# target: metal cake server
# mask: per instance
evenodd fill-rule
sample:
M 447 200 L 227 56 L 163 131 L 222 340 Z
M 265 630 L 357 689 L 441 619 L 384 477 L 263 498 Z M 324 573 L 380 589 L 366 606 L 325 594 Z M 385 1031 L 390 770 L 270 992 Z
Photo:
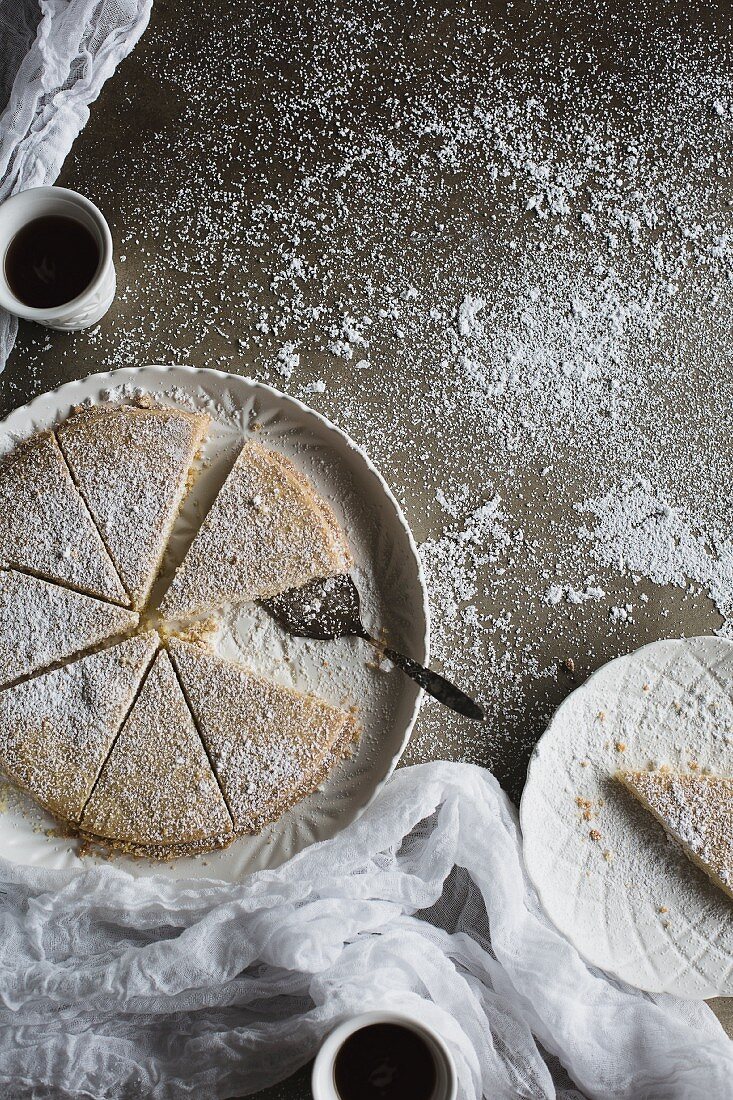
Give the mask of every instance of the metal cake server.
M 486 718 L 482 707 L 441 675 L 424 667 L 408 657 L 384 645 L 368 633 L 361 620 L 359 593 L 351 576 L 347 575 L 315 580 L 298 589 L 292 589 L 273 598 L 260 601 L 263 607 L 285 631 L 294 636 L 323 640 L 333 640 L 340 637 L 353 636 L 364 639 L 414 680 L 427 692 L 446 706 L 473 720 L 482 721 Z

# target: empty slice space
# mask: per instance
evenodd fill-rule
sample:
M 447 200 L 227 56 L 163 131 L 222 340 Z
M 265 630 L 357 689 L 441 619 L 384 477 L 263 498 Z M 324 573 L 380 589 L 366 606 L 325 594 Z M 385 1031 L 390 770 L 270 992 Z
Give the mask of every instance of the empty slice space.
M 314 790 L 351 750 L 359 732 L 353 716 L 313 696 L 269 682 L 241 666 L 174 638 L 168 646 L 188 701 L 225 796 L 237 832 L 254 832 L 281 815 L 285 810 Z
M 193 475 L 193 464 L 208 428 L 209 417 L 176 409 L 114 405 L 82 408 L 57 429 L 58 440 L 74 477 L 135 608 L 144 607 L 160 566 L 170 533 Z
M 161 602 L 161 613 L 172 619 L 181 619 L 215 610 L 228 603 L 236 604 L 273 596 L 317 578 L 345 573 L 351 565 L 350 553 L 333 512 L 289 459 L 252 441 L 245 444 Z
M 210 837 L 225 838 L 232 833 L 231 819 L 167 653 L 160 650 L 108 758 L 83 813 L 82 827 L 84 831 L 130 848 L 182 844 Z
M 133 631 L 138 624 L 139 616 L 133 612 L 28 574 L 12 570 L 0 570 L 0 687 L 47 668 L 115 637 Z
M 55 670 L 0 691 L 0 768 L 14 782 L 29 793 L 43 807 L 66 821 L 77 822 L 117 733 L 132 703 L 158 643 L 157 634 L 151 632 L 127 640 Z

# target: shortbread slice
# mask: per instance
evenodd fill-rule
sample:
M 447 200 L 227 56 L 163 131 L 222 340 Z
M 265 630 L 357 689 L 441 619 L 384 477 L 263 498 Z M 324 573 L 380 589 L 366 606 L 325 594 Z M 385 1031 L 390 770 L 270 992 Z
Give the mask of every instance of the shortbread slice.
M 704 774 L 656 772 L 622 772 L 617 775 L 627 788 L 681 846 L 686 855 L 709 876 L 718 887 L 733 899 L 733 779 Z
M 117 405 L 83 407 L 57 428 L 59 442 L 77 484 L 86 502 L 135 608 L 143 609 L 158 572 L 169 536 L 190 482 L 193 463 L 209 425 L 208 416 L 170 408 Z
M 156 658 L 139 695 L 104 766 L 82 817 L 82 831 L 111 840 L 118 846 L 149 846 L 186 844 L 210 836 L 222 837 L 232 831 L 230 816 L 167 653 L 162 650 Z
M 245 668 L 174 638 L 168 642 L 171 655 L 225 797 L 237 831 L 256 832 L 316 788 L 350 751 L 357 736 L 357 726 L 351 714 L 342 711 L 315 697 L 266 681 Z
M 85 504 L 75 486 L 55 438 L 49 431 L 26 440 L 0 460 L 0 566 L 20 568 L 92 595 L 129 606 L 129 600 Z
M 0 687 L 30 675 L 133 630 L 138 625 L 139 617 L 136 613 L 31 575 L 12 570 L 0 570 Z
M 245 444 L 186 555 L 161 603 L 161 613 L 170 619 L 181 619 L 215 610 L 228 603 L 236 604 L 273 596 L 317 578 L 343 574 L 351 566 L 351 555 L 333 512 L 289 459 L 252 441 Z
M 130 707 L 159 641 L 156 632 L 149 632 L 95 653 L 53 671 L 0 691 L 0 770 L 14 783 L 28 792 L 43 807 L 64 820 L 77 823 L 113 742 Z

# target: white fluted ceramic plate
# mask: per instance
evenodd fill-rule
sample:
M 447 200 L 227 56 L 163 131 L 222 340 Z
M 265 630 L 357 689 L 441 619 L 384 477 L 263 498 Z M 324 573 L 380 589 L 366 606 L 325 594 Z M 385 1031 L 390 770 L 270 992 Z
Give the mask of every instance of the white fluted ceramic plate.
M 355 561 L 355 574 L 362 597 L 367 626 L 386 628 L 395 646 L 424 663 L 428 657 L 428 614 L 424 582 L 417 549 L 399 505 L 365 453 L 338 428 L 297 400 L 264 385 L 220 371 L 179 367 L 150 366 L 94 375 L 42 395 L 10 415 L 0 427 L 0 453 L 7 450 L 19 440 L 64 419 L 74 404 L 152 394 L 162 401 L 207 412 L 213 420 L 204 469 L 175 527 L 162 583 L 155 587 L 154 598 L 187 548 L 245 438 L 255 430 L 262 442 L 289 454 L 333 506 L 344 527 Z M 393 770 L 407 742 L 419 708 L 419 689 L 400 672 L 376 669 L 372 651 L 355 638 L 328 643 L 288 638 L 261 609 L 250 606 L 228 612 L 219 652 L 242 661 L 283 684 L 314 691 L 337 704 L 357 704 L 363 732 L 356 756 L 335 771 L 323 787 L 257 836 L 238 839 L 228 849 L 168 865 L 119 858 L 118 863 L 134 874 L 164 873 L 173 877 L 213 877 L 237 882 L 254 869 L 276 866 L 314 841 L 332 837 L 364 809 Z M 0 853 L 16 862 L 60 868 L 89 866 L 89 857 L 78 859 L 75 842 L 47 836 L 52 821 L 27 800 L 8 790 L 0 803 Z
M 690 999 L 733 994 L 733 903 L 694 866 L 660 826 L 612 777 L 619 770 L 639 770 L 664 764 L 681 771 L 696 765 L 721 775 L 733 776 L 733 642 L 716 636 L 654 642 L 601 668 L 563 702 L 532 754 L 520 812 L 527 870 L 552 921 L 591 963 L 644 990 L 671 993 Z

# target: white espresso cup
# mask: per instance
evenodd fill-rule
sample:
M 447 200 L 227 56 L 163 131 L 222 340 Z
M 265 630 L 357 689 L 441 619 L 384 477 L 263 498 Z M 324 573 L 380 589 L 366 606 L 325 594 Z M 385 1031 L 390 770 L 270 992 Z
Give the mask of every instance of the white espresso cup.
M 112 238 L 108 224 L 99 209 L 90 201 L 75 191 L 55 186 L 43 186 L 19 192 L 0 205 L 0 305 L 16 316 L 42 324 L 50 328 L 70 331 L 85 329 L 97 323 L 108 310 L 114 298 L 116 287 Z M 96 271 L 88 285 L 79 295 L 67 302 L 48 308 L 35 308 L 27 305 L 15 296 L 6 277 L 6 255 L 12 240 L 19 231 L 30 222 L 45 216 L 59 216 L 72 219 L 82 224 L 91 234 L 99 250 L 99 262 Z
M 429 1049 L 435 1063 L 436 1081 L 430 1100 L 457 1100 L 457 1078 L 455 1064 L 447 1046 L 437 1033 L 407 1013 L 387 1011 L 370 1011 L 345 1020 L 330 1033 L 321 1046 L 314 1062 L 311 1080 L 313 1100 L 343 1100 L 336 1086 L 335 1071 L 336 1058 L 345 1041 L 358 1030 L 374 1024 L 395 1024 L 410 1030 L 420 1037 Z

